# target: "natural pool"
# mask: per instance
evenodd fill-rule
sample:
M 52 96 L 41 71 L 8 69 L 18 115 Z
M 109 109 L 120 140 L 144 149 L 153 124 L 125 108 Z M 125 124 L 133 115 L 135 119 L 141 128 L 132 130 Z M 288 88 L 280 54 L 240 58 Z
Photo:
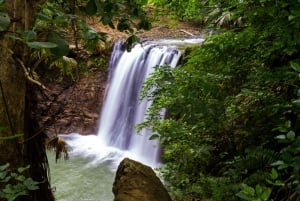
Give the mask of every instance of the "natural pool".
M 85 158 L 77 155 L 71 155 L 69 160 L 61 160 L 55 163 L 55 157 L 54 153 L 48 152 L 48 157 L 50 165 L 51 177 L 51 182 L 52 186 L 55 190 L 55 196 L 57 201 L 112 201 L 113 199 L 112 187 L 114 178 L 114 173 L 107 164 L 90 164 L 89 158 Z

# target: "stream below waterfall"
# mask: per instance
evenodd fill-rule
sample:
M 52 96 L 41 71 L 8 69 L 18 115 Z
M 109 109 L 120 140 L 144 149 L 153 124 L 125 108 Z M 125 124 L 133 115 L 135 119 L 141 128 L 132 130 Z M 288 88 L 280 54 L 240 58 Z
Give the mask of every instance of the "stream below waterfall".
M 51 173 L 51 185 L 54 190 L 54 194 L 57 201 L 112 201 L 113 199 L 112 187 L 114 178 L 114 174 L 108 165 L 104 164 L 89 164 L 89 159 L 84 157 L 76 156 L 71 156 L 70 159 L 61 161 L 55 162 L 55 154 L 49 152 L 48 156 Z
M 179 47 L 189 44 L 199 44 L 203 42 L 203 39 L 192 39 L 190 40 L 160 40 L 137 45 L 129 52 L 123 50 L 120 43 L 116 43 L 110 62 L 110 70 L 107 88 L 100 120 L 100 127 L 97 134 L 84 136 L 79 134 L 60 135 L 69 145 L 71 149 L 70 154 L 70 159 L 55 163 L 54 154 L 49 152 L 48 154 L 51 173 L 51 184 L 54 188 L 57 201 L 109 201 L 113 200 L 112 188 L 115 172 L 120 161 L 126 157 L 139 161 L 152 167 L 157 167 L 161 166 L 160 157 L 161 152 L 158 141 L 148 139 L 152 134 L 150 129 L 144 129 L 138 134 L 133 126 L 144 121 L 146 117 L 146 110 L 150 106 L 151 102 L 144 100 L 140 100 L 140 92 L 143 84 L 148 76 L 155 69 L 152 67 L 167 65 L 176 67 L 181 55 Z

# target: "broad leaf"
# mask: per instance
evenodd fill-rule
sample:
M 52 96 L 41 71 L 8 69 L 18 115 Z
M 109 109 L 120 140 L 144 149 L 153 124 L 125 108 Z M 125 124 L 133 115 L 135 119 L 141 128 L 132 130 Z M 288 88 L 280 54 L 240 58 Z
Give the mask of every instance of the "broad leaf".
M 50 42 L 39 42 L 35 41 L 33 42 L 27 42 L 26 44 L 31 48 L 35 49 L 48 48 L 46 49 L 50 48 L 54 48 L 58 46 L 54 43 Z
M 34 31 L 24 31 L 23 33 L 22 31 L 22 36 L 25 41 L 31 41 L 35 39 L 36 39 L 37 35 L 38 34 Z
M 276 170 L 277 169 L 272 168 L 271 174 L 270 175 L 273 180 L 277 179 L 278 178 L 278 174 Z
M 8 163 L 5 164 L 0 166 L 0 171 L 3 171 L 8 168 L 10 164 Z
M 0 13 L 0 32 L 3 31 L 7 30 L 10 24 L 10 22 L 11 22 L 9 17 L 7 13 L 1 12 Z
M 51 52 L 55 55 L 59 57 L 67 55 L 69 51 L 69 45 L 68 43 L 62 36 L 55 32 L 50 32 L 48 36 L 48 40 L 52 43 L 56 44 L 56 47 L 52 49 L 51 48 Z
M 37 13 L 36 17 L 37 15 L 37 19 L 44 21 L 49 21 L 52 19 L 46 15 L 41 13 Z
M 300 67 L 299 62 L 293 61 L 291 61 L 290 64 L 293 69 L 298 72 L 300 72 Z

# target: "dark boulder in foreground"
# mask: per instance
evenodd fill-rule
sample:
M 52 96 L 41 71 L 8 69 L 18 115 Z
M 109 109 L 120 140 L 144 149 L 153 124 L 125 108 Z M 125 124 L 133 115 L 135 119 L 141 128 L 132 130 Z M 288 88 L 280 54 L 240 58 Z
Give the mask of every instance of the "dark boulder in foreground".
M 152 169 L 151 167 L 144 165 L 136 161 L 126 158 L 120 163 L 118 168 L 113 186 L 113 192 L 115 196 L 114 201 L 172 201 L 167 191 L 160 180 Z

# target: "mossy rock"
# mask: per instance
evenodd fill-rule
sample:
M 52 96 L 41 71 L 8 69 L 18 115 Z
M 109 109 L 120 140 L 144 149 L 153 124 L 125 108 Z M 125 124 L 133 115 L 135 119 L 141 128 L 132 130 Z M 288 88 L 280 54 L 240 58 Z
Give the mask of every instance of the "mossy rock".
M 115 196 L 114 201 L 172 201 L 167 191 L 160 180 L 152 169 L 151 167 L 144 165 L 136 161 L 130 160 L 132 159 L 125 158 L 120 164 L 117 171 L 113 187 L 113 192 Z

